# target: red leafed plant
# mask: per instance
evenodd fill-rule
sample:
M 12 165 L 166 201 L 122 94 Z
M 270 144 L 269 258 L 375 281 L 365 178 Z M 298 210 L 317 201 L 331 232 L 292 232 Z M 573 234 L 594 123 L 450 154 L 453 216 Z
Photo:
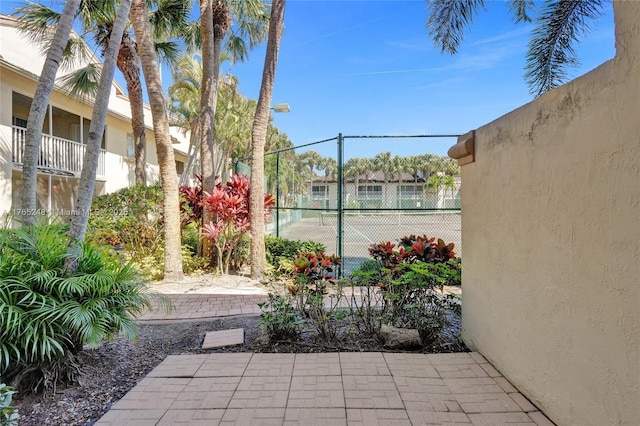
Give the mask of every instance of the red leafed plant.
M 374 244 L 369 247 L 369 252 L 372 258 L 380 262 L 383 267 L 393 272 L 396 271 L 399 265 L 404 262 L 413 263 L 420 261 L 433 264 L 446 262 L 450 259 L 456 259 L 453 243 L 446 244 L 441 238 L 428 238 L 426 235 L 420 236 L 411 235 L 401 238 L 396 250 L 396 245 L 390 242 L 385 242 Z
M 182 185 L 179 189 L 180 197 L 181 219 L 182 225 L 183 227 L 191 223 L 200 224 L 203 215 L 202 199 L 203 195 L 202 176 L 196 174 L 197 184 L 196 186 Z
M 204 237 L 212 239 L 216 252 L 218 270 L 223 273 L 228 273 L 232 260 L 237 256 L 236 252 L 245 234 L 250 235 L 250 217 L 249 213 L 250 193 L 250 185 L 246 175 L 236 174 L 225 184 L 218 183 L 210 193 L 203 192 L 201 207 L 211 213 L 212 219 L 209 223 L 203 225 L 202 233 Z M 264 196 L 265 220 L 268 215 L 268 208 L 276 204 L 272 196 L 267 194 Z

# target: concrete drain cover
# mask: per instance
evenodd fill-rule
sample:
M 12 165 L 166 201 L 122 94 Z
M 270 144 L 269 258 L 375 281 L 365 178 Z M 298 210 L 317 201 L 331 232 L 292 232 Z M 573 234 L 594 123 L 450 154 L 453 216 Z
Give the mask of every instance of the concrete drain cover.
M 244 343 L 244 328 L 239 328 L 237 329 L 232 329 L 217 331 L 212 331 L 206 333 L 202 347 L 204 349 L 218 348 L 220 347 L 238 345 Z

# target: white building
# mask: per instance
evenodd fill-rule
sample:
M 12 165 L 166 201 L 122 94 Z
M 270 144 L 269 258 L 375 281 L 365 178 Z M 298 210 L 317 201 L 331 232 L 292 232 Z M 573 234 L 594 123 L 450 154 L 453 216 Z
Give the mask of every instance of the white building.
M 16 29 L 16 19 L 0 14 L 0 215 L 8 213 L 19 207 L 19 189 L 21 185 L 22 156 L 26 124 L 32 99 L 45 58 L 38 47 L 34 45 Z M 71 96 L 57 84 L 51 95 L 48 112 L 44 123 L 37 178 L 37 195 L 38 209 L 55 213 L 73 209 L 74 194 L 82 167 L 84 151 L 92 113 L 92 103 Z M 109 99 L 109 106 L 96 180 L 95 196 L 135 184 L 135 166 L 129 101 L 123 90 L 114 80 Z M 159 179 L 159 173 L 150 108 L 145 104 L 147 181 L 151 183 Z M 175 141 L 176 165 L 179 173 L 183 170 L 189 141 L 176 129 L 171 130 Z M 71 70 L 61 68 L 58 72 L 58 78 Z

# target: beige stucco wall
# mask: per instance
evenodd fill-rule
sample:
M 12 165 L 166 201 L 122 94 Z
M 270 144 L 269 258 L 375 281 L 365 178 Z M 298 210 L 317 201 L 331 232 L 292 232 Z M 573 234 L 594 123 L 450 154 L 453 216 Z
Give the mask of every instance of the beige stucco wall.
M 478 350 L 554 421 L 561 425 L 640 425 L 640 2 L 615 2 L 617 57 L 591 72 L 482 127 L 476 131 L 476 161 L 462 167 L 463 275 L 463 339 L 470 347 Z

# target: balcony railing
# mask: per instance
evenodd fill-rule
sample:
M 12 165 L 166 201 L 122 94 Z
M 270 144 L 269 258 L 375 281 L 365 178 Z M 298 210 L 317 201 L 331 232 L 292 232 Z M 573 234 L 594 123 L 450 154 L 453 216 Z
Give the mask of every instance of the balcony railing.
M 43 133 L 40 148 L 40 152 L 38 160 L 38 168 L 44 171 L 67 173 L 77 176 L 81 173 L 86 146 L 77 142 L 44 134 Z M 15 165 L 23 165 L 23 157 L 26 129 L 18 126 L 13 126 L 12 147 L 12 160 Z M 105 150 L 101 149 L 98 162 L 97 177 L 101 178 L 105 178 Z

